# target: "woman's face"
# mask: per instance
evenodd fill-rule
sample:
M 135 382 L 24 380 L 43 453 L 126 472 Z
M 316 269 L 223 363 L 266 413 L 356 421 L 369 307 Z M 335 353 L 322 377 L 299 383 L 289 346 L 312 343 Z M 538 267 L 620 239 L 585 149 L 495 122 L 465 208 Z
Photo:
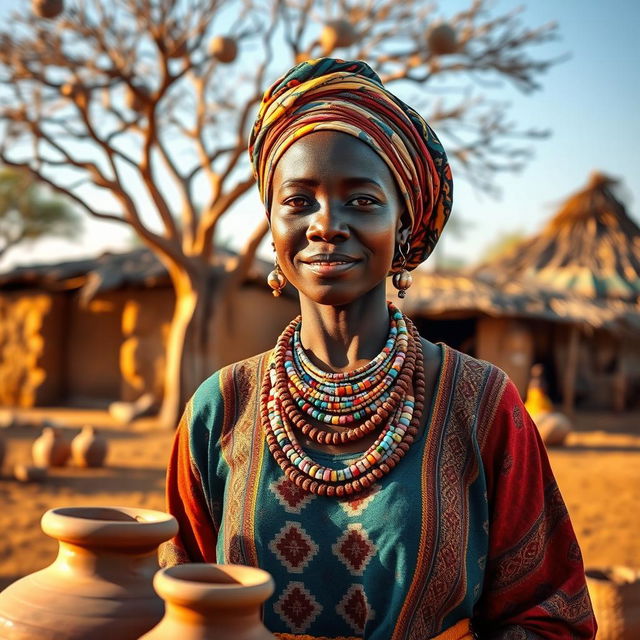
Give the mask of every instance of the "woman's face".
M 407 231 L 400 232 L 400 218 L 404 209 L 393 176 L 385 163 L 371 147 L 351 135 L 334 131 L 318 131 L 298 139 L 283 155 L 276 166 L 272 187 L 271 229 L 279 265 L 284 275 L 301 293 L 317 303 L 338 306 L 350 303 L 382 284 L 391 266 L 397 242 L 406 240 Z

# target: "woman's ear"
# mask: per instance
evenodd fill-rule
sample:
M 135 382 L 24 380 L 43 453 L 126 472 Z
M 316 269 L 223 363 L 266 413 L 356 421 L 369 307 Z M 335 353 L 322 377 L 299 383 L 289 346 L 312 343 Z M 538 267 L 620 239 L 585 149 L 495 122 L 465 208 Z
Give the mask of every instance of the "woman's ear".
M 396 236 L 396 246 L 403 247 L 408 243 L 411 232 L 411 230 L 407 225 L 402 225 L 397 229 Z

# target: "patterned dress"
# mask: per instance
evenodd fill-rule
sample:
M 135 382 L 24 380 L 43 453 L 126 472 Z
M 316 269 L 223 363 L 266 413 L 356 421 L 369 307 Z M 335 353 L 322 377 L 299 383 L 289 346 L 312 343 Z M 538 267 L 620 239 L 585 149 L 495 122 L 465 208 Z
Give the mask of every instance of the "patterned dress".
M 259 405 L 260 385 L 270 354 L 263 354 L 222 369 L 204 382 L 190 401 L 177 432 L 167 477 L 168 508 L 180 522 L 180 534 L 163 548 L 164 565 L 188 561 L 234 563 L 258 566 L 273 574 L 277 590 L 264 606 L 264 624 L 281 638 L 311 638 L 389 640 L 427 640 L 469 618 L 480 638 L 594 638 L 595 623 L 587 591 L 579 547 L 537 431 L 512 384 L 500 369 L 442 345 L 440 373 L 426 428 L 397 467 L 368 491 L 344 500 L 306 493 L 288 480 L 269 453 L 260 422 Z M 332 455 L 313 452 L 312 456 L 328 466 L 341 466 L 356 454 Z

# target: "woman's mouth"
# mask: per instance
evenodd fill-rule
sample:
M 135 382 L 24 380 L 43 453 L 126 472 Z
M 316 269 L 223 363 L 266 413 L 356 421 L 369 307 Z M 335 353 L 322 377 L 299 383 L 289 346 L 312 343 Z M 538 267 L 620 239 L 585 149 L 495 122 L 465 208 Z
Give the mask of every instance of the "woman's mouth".
M 315 255 L 301 260 L 310 270 L 319 275 L 327 276 L 340 274 L 348 270 L 359 261 L 349 256 L 341 255 L 321 254 L 323 255 Z

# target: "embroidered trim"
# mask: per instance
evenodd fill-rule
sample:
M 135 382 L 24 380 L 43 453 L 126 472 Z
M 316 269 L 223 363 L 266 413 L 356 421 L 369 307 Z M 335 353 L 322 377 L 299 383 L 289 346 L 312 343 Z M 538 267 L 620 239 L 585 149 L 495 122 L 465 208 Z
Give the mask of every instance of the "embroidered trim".
M 494 366 L 445 347 L 445 362 L 424 454 L 422 470 L 422 492 L 423 500 L 421 536 L 416 569 L 393 636 L 394 640 L 420 640 L 435 634 L 448 614 L 464 599 L 467 589 L 466 565 L 458 560 L 465 556 L 468 543 L 468 489 L 478 476 L 480 461 L 473 444 L 480 415 L 484 419 L 495 414 L 497 403 L 501 396 L 502 378 Z
M 524 536 L 513 546 L 494 559 L 492 563 L 496 568 L 495 577 L 492 588 L 493 593 L 507 589 L 527 578 L 543 563 L 546 544 L 557 527 L 567 518 L 568 514 L 557 485 L 555 481 L 549 483 L 544 489 L 544 509 Z
M 247 361 L 224 368 L 220 373 L 220 388 L 224 402 L 224 417 L 221 444 L 222 455 L 229 466 L 229 479 L 225 492 L 225 538 L 227 546 L 225 550 L 226 562 L 258 566 L 257 552 L 254 538 L 255 508 L 259 479 L 264 457 L 264 447 L 252 447 L 253 442 L 265 442 L 262 434 L 258 437 L 254 436 L 256 430 L 262 428 L 259 416 L 259 393 L 261 376 L 264 370 L 266 353 Z M 257 360 L 257 367 L 253 364 Z

